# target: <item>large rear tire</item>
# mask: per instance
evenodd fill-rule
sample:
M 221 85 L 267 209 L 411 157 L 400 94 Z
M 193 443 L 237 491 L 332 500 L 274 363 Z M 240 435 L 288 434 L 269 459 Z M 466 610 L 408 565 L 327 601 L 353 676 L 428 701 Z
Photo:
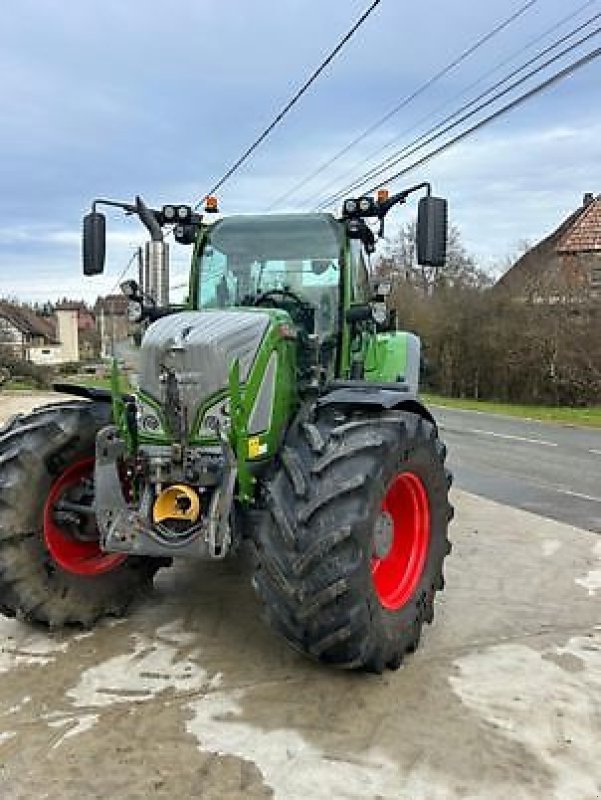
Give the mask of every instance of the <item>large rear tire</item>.
M 432 621 L 435 593 L 443 588 L 443 562 L 450 549 L 446 531 L 453 512 L 448 500 L 451 476 L 444 466 L 446 451 L 433 424 L 414 413 L 355 414 L 346 418 L 330 411 L 311 423 L 297 423 L 291 428 L 281 455 L 280 469 L 266 487 L 267 516 L 257 532 L 257 567 L 253 583 L 264 605 L 266 619 L 294 648 L 322 662 L 350 669 L 361 668 L 380 673 L 385 667 L 398 668 L 405 654 L 417 648 L 423 623 Z
M 103 615 L 121 615 L 135 596 L 151 587 L 154 574 L 161 565 L 160 560 L 133 558 L 101 553 L 93 529 L 79 539 L 71 535 L 73 528 L 57 519 L 55 506 L 72 491 L 82 496 L 85 488 L 77 488 L 85 480 L 90 484 L 97 431 L 110 422 L 110 404 L 73 401 L 44 407 L 12 419 L 0 432 L 0 609 L 4 614 L 57 627 L 70 624 L 90 625 Z

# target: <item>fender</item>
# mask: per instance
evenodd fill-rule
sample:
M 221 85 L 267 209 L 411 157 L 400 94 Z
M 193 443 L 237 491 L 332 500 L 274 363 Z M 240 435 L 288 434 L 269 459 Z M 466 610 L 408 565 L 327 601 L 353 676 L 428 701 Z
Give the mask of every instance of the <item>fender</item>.
M 417 414 L 431 423 L 437 429 L 436 421 L 430 412 L 421 402 L 416 394 L 411 391 L 408 385 L 400 382 L 378 383 L 370 381 L 333 381 L 326 389 L 325 393 L 318 398 L 317 403 L 318 407 L 335 406 L 353 408 L 374 408 L 380 410 L 402 410 Z
M 110 390 L 97 387 L 91 387 L 77 384 L 65 383 L 52 383 L 52 389 L 57 392 L 84 398 L 96 402 L 112 403 L 112 395 Z M 129 394 L 122 394 L 124 402 L 133 402 L 135 398 Z

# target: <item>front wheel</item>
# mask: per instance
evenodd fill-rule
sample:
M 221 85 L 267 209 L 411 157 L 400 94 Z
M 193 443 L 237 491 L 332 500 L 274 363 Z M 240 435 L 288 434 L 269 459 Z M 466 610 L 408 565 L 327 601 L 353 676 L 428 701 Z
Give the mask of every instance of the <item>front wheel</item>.
M 40 408 L 28 415 L 17 417 L 0 431 L 0 609 L 4 614 L 42 623 L 52 627 L 70 624 L 90 625 L 101 616 L 122 613 L 136 595 L 151 586 L 154 574 L 162 563 L 156 559 L 128 558 L 121 554 L 107 554 L 101 550 L 93 510 L 93 473 L 96 432 L 110 421 L 110 405 L 74 401 Z
M 443 588 L 443 562 L 450 549 L 446 531 L 453 512 L 448 500 L 450 476 L 444 465 L 446 451 L 433 424 L 411 412 L 354 415 L 346 419 L 335 418 L 330 411 L 311 423 L 297 423 L 290 431 L 281 456 L 281 468 L 266 488 L 268 514 L 257 535 L 257 569 L 254 582 L 269 621 L 294 647 L 320 661 L 346 668 L 360 668 L 381 672 L 385 667 L 398 668 L 405 654 L 417 648 L 423 623 L 432 621 L 435 592 Z

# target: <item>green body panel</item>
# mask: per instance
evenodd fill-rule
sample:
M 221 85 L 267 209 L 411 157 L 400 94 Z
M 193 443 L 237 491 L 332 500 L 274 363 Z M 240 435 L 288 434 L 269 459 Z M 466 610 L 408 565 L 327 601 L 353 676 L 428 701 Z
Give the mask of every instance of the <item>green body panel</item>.
M 365 357 L 364 366 L 366 380 L 382 382 L 394 382 L 405 376 L 407 368 L 407 334 L 403 332 L 388 332 L 366 337 L 364 353 Z

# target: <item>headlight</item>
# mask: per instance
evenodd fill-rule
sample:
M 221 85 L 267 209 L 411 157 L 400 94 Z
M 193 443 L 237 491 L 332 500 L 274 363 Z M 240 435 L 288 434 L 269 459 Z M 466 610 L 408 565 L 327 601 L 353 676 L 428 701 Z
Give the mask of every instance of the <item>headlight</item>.
M 217 402 L 205 411 L 198 433 L 202 436 L 211 437 L 215 437 L 217 429 L 228 431 L 231 424 L 229 398 L 223 398 Z
M 366 213 L 370 211 L 372 206 L 372 202 L 370 198 L 365 197 L 359 200 L 359 208 L 361 212 Z
M 344 202 L 344 213 L 350 215 L 356 213 L 357 209 L 357 203 L 354 199 L 349 199 Z
M 174 206 L 170 205 L 165 205 L 162 210 L 162 214 L 165 221 L 174 221 L 176 217 L 176 210 Z
M 137 413 L 136 415 L 138 428 L 141 433 L 146 433 L 152 435 L 161 435 L 165 433 L 158 413 L 151 407 L 138 401 Z

